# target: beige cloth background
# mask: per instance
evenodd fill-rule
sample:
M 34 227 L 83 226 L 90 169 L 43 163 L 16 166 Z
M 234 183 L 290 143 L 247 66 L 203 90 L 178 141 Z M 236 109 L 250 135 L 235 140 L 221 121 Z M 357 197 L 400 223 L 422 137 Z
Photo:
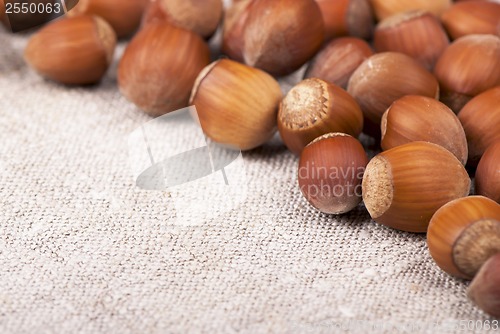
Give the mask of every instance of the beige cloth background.
M 244 155 L 249 193 L 246 201 L 234 210 L 207 221 L 194 221 L 200 226 L 180 226 L 174 223 L 175 212 L 168 192 L 148 192 L 136 188 L 129 168 L 127 140 L 130 133 L 150 119 L 121 97 L 116 85 L 116 65 L 125 43 L 120 44 L 114 64 L 102 83 L 94 87 L 70 88 L 47 81 L 36 75 L 23 63 L 22 54 L 28 35 L 11 35 L 0 29 L 0 333 L 266 333 L 299 333 L 366 332 L 454 332 L 442 326 L 461 320 L 492 320 L 470 303 L 465 296 L 466 284 L 441 272 L 429 257 L 424 236 L 399 232 L 374 224 L 362 206 L 348 214 L 336 217 L 317 213 L 302 197 L 296 184 L 297 159 L 277 140 Z M 189 139 L 180 120 L 175 129 L 178 140 L 172 146 Z M 296 75 L 282 82 L 285 91 L 298 79 Z M 367 326 L 365 330 L 353 329 L 354 324 Z M 224 195 L 214 194 L 224 203 Z

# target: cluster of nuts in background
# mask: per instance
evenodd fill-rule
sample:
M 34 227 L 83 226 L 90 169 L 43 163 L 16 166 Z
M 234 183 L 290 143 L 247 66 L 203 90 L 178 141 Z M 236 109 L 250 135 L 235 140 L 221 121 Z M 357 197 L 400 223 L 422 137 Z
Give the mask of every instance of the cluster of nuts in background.
M 243 150 L 249 150 L 264 144 L 278 131 L 285 145 L 299 157 L 298 180 L 303 195 L 315 207 L 325 213 L 338 214 L 350 211 L 362 201 L 375 222 L 403 231 L 427 233 L 430 252 L 438 265 L 450 275 L 472 280 L 468 294 L 484 311 L 500 318 L 500 121 L 500 3 L 492 1 L 406 0 L 236 0 L 225 10 L 221 0 L 81 0 L 70 16 L 48 25 L 32 36 L 25 52 L 26 62 L 44 77 L 66 84 L 92 84 L 101 80 L 112 60 L 117 39 L 133 35 L 120 61 L 118 72 L 118 85 L 123 95 L 153 118 L 189 105 L 196 105 L 203 132 L 214 141 Z M 306 64 L 304 79 L 284 96 L 275 77 L 291 74 Z M 222 24 L 222 52 L 226 57 L 213 61 L 207 42 Z M 357 138 L 362 132 L 374 138 L 383 151 L 370 160 Z M 475 173 L 475 196 L 469 196 L 471 181 L 469 174 Z

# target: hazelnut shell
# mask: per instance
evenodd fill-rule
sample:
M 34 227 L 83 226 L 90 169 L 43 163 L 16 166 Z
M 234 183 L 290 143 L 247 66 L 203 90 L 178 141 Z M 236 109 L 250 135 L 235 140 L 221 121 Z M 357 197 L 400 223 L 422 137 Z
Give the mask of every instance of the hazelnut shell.
M 473 278 L 485 261 L 494 254 L 500 252 L 500 205 L 490 199 L 480 196 L 471 196 L 455 200 L 441 207 L 433 216 L 429 224 L 427 239 L 430 253 L 438 266 L 447 273 L 454 276 L 467 279 Z
M 276 131 L 276 124 L 278 105 L 282 98 L 281 90 L 277 81 L 265 72 L 228 59 L 222 59 L 209 65 L 198 75 L 189 103 L 196 106 L 200 123 L 203 130 L 208 137 L 219 144 L 242 150 L 248 150 L 258 147 L 270 139 Z
M 457 198 L 464 197 L 469 193 L 470 185 L 470 179 L 464 167 L 452 153 L 438 145 L 425 142 L 418 141 L 402 145 L 381 153 L 373 158 L 367 166 L 362 183 L 364 203 L 372 218 L 379 223 L 399 230 L 411 232 L 426 232 L 431 217 L 441 206 Z
M 116 42 L 116 36 L 110 25 L 101 18 L 94 16 L 80 16 L 71 18 L 66 18 L 50 23 L 33 35 L 29 41 L 24 53 L 24 57 L 27 63 L 42 76 L 61 83 L 73 85 L 92 84 L 100 81 L 106 72 L 113 58 Z

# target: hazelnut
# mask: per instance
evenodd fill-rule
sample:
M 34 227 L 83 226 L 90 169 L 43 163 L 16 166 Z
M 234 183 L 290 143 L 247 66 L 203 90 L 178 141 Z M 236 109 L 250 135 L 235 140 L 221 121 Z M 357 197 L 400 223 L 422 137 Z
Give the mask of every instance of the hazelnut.
M 370 5 L 369 0 L 316 0 L 320 8 L 325 26 L 325 39 L 329 40 L 335 37 L 348 35 L 358 37 L 364 39 L 370 39 L 373 32 L 374 20 L 374 16 Z
M 361 39 L 353 37 L 344 37 L 342 38 L 334 39 L 323 48 L 310 63 L 305 73 L 305 78 L 318 78 L 337 85 L 345 89 L 352 74 L 362 62 L 374 53 L 368 43 Z
M 485 196 L 499 203 L 500 203 L 500 140 L 489 146 L 483 155 L 478 165 L 475 176 L 475 188 L 476 194 Z
M 143 25 L 157 21 L 167 21 L 177 26 L 194 32 L 204 38 L 208 38 L 212 36 L 216 30 L 222 18 L 223 8 L 222 0 L 150 0 L 150 4 L 146 9 L 143 18 Z
M 410 57 L 401 53 L 391 52 L 386 52 L 373 55 L 364 61 L 355 71 L 350 78 L 347 91 L 356 99 L 360 106 L 365 118 L 365 127 L 364 131 L 373 136 L 380 137 L 380 123 L 383 114 L 394 101 L 406 95 L 419 95 L 437 98 L 439 95 L 439 86 L 436 78 L 419 63 Z M 368 126 L 370 123 L 376 125 L 378 131 L 374 133 Z
M 112 60 L 116 43 L 116 36 L 110 25 L 101 18 L 94 16 L 80 16 L 72 18 L 65 18 L 51 23 L 40 30 L 31 37 L 25 50 L 24 57 L 27 63 L 43 77 L 65 84 L 92 84 L 98 82 L 106 72 Z
M 441 15 L 441 21 L 453 40 L 463 36 L 473 34 L 487 34 L 500 35 L 500 3 L 498 3 L 487 1 L 468 1 L 454 4 Z
M 317 138 L 305 147 L 300 157 L 298 173 L 298 182 L 301 192 L 310 204 L 322 212 L 332 214 L 338 214 L 345 213 L 355 208 L 361 202 L 361 184 L 364 170 L 369 160 L 360 142 L 347 134 L 339 133 L 330 133 Z
M 107 21 L 113 28 L 119 38 L 125 37 L 131 35 L 139 26 L 143 12 L 149 0 L 80 0 L 74 9 L 68 12 L 68 16 L 83 15 L 98 15 Z
M 262 69 L 274 75 L 286 75 L 298 69 L 314 56 L 321 46 L 324 38 L 324 26 L 321 12 L 315 0 L 254 0 L 249 10 L 248 17 L 245 24 L 245 30 L 243 36 L 243 55 L 246 64 Z
M 468 289 L 467 294 L 470 299 L 485 312 L 496 318 L 500 318 L 500 252 L 490 257 L 483 265 L 472 281 Z
M 374 35 L 374 47 L 379 52 L 389 51 L 400 52 L 408 55 L 417 60 L 428 69 L 432 69 L 437 60 L 449 43 L 449 39 L 440 22 L 435 16 L 428 12 L 416 10 L 397 14 L 385 19 L 377 25 Z
M 397 100 L 389 107 L 382 117 L 381 128 L 382 135 L 381 144 L 382 149 L 386 150 L 414 141 L 427 141 L 441 146 L 445 148 L 455 155 L 460 162 L 465 165 L 467 161 L 468 153 L 466 136 L 463 128 L 457 116 L 447 106 L 435 99 L 422 96 L 408 95 Z
M 492 35 L 467 35 L 456 40 L 446 48 L 437 61 L 434 72 L 439 81 L 441 89 L 441 100 L 452 109 L 456 113 L 474 96 L 486 90 L 495 86 L 500 85 L 500 38 Z
M 487 148 L 492 144 L 500 139 L 500 86 L 488 90 L 478 95 L 467 103 L 458 113 L 458 117 L 465 131 L 468 143 L 469 157 L 469 162 L 473 165 L 477 163 Z
M 301 82 L 291 89 L 281 103 L 278 114 L 278 128 L 281 136 L 286 146 L 295 154 L 299 154 L 306 145 L 319 136 L 332 132 L 341 132 L 349 134 L 356 137 L 361 133 L 363 125 L 363 115 L 356 101 L 344 90 L 337 86 L 316 78 L 311 78 Z
M 192 87 L 198 74 L 210 61 L 210 52 L 208 46 L 201 37 L 190 31 L 177 27 L 165 22 L 156 22 L 148 25 L 138 32 L 128 45 L 119 64 L 118 75 L 118 82 L 120 90 L 124 96 L 148 114 L 155 117 L 187 106 Z
M 439 17 L 443 12 L 451 6 L 453 0 L 371 0 L 372 7 L 378 20 L 380 21 L 388 17 L 396 14 L 413 10 L 423 10 L 431 13 Z
M 196 106 L 200 123 L 203 130 L 208 137 L 217 143 L 243 150 L 248 150 L 258 147 L 271 138 L 276 131 L 276 122 L 278 105 L 282 97 L 281 89 L 277 81 L 265 72 L 239 63 L 231 60 L 223 59 L 209 65 L 198 75 L 189 103 Z
M 430 254 L 441 269 L 451 275 L 462 278 L 469 279 L 473 278 L 484 263 L 493 255 L 500 252 L 500 205 L 490 199 L 480 196 L 471 196 L 452 201 L 436 211 L 429 224 L 427 238 Z
M 243 37 L 244 27 L 249 13 L 249 9 L 253 1 L 254 0 L 241 0 L 234 3 L 226 12 L 223 27 L 223 37 L 221 49 L 224 54 L 237 61 L 242 62 L 244 61 L 243 54 L 243 44 L 244 42 Z
M 383 152 L 374 157 L 368 164 L 362 181 L 363 200 L 370 215 L 376 222 L 399 230 L 411 232 L 426 232 L 431 217 L 439 208 L 450 201 L 468 195 L 470 187 L 470 179 L 464 167 L 452 153 L 438 145 L 420 141 L 402 145 Z

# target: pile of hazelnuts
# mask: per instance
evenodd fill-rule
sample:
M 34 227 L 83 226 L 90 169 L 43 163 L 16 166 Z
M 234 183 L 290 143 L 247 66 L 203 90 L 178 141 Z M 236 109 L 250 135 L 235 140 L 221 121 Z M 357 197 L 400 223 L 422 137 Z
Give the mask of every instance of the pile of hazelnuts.
M 375 222 L 400 230 L 427 234 L 430 253 L 440 268 L 454 276 L 472 280 L 467 295 L 489 315 L 500 317 L 500 123 L 500 3 L 492 1 L 404 0 L 235 0 L 225 12 L 221 0 L 81 0 L 68 17 L 48 25 L 32 36 L 24 54 L 27 63 L 44 77 L 69 85 L 95 84 L 103 77 L 112 60 L 117 39 L 135 34 L 128 45 L 119 64 L 118 85 L 123 95 L 147 114 L 155 117 L 195 104 L 203 131 L 213 141 L 242 150 L 251 150 L 267 142 L 278 129 L 284 144 L 299 157 L 298 184 L 308 203 L 324 213 L 343 214 L 358 206 L 361 200 Z M 276 78 L 290 74 L 307 64 L 304 79 L 284 96 Z M 212 62 L 207 42 L 221 24 L 223 57 Z M 373 138 L 382 151 L 370 160 L 358 138 L 362 132 Z M 475 174 L 475 196 L 470 196 L 471 175 Z

